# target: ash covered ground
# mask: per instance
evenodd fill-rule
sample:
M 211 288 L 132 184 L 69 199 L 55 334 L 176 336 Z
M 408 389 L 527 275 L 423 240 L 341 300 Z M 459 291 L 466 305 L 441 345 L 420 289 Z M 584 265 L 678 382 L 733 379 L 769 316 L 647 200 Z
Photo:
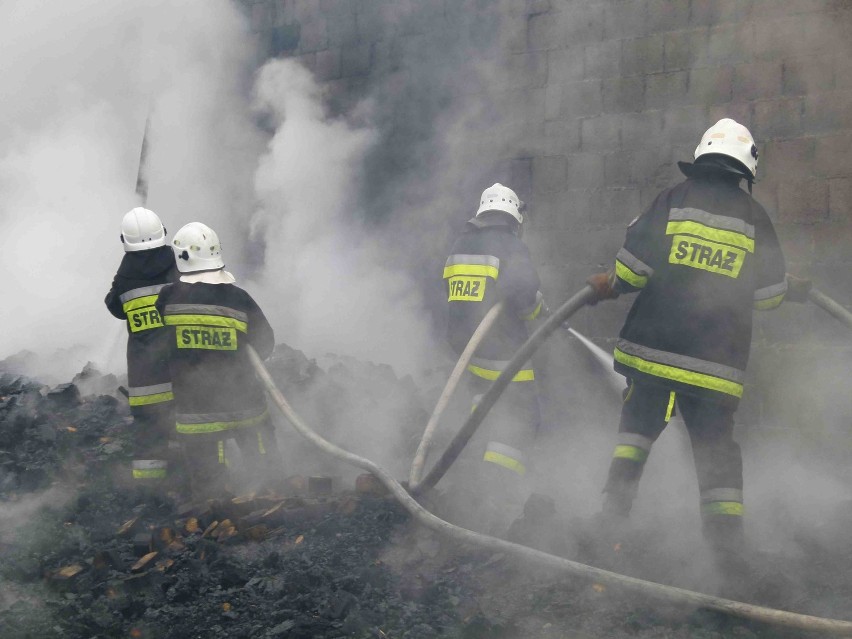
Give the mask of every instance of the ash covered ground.
M 591 582 L 534 572 L 505 556 L 448 542 L 419 526 L 372 482 L 355 483 L 357 472 L 313 455 L 281 426 L 281 435 L 290 445 L 288 480 L 275 492 L 230 496 L 200 506 L 187 503 L 180 494 L 158 499 L 140 497 L 121 477 L 130 456 L 128 429 L 131 422 L 124 400 L 115 393 L 120 380 L 88 367 L 70 383 L 51 386 L 13 372 L 14 362 L 7 361 L 0 372 L 0 634 L 6 638 L 372 637 L 641 638 L 803 637 L 802 631 L 785 631 L 701 610 L 668 606 Z M 392 472 L 404 477 L 425 423 L 435 389 L 420 390 L 410 378 L 398 378 L 389 368 L 344 358 L 329 358 L 321 364 L 280 345 L 268 366 L 297 409 L 328 438 L 369 456 L 352 425 L 369 422 L 396 429 L 394 445 L 406 451 Z M 808 529 L 790 532 L 795 547 L 758 554 L 751 602 L 836 618 L 852 617 L 852 508 L 838 508 Z M 670 549 L 659 528 L 641 526 L 614 567 L 635 576 L 690 588 L 701 587 L 702 576 L 690 568 L 700 557 Z M 571 534 L 579 524 L 564 514 L 548 523 L 547 540 L 562 538 L 569 558 L 583 558 Z M 310 475 L 334 477 L 333 490 L 312 488 Z M 444 495 L 440 490 L 428 499 L 440 516 Z M 434 377 L 440 391 L 444 371 Z M 541 541 L 530 531 L 530 543 Z

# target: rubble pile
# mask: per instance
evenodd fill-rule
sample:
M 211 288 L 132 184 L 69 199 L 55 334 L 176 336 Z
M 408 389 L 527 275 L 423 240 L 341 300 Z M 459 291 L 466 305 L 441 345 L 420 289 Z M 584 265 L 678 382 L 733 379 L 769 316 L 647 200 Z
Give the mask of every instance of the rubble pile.
M 340 637 L 432 639 L 599 637 L 651 639 L 800 637 L 802 633 L 751 624 L 699 610 L 672 609 L 582 580 L 559 580 L 510 561 L 506 556 L 449 543 L 413 522 L 370 474 L 348 481 L 335 476 L 340 466 L 312 455 L 310 472 L 296 471 L 274 488 L 197 504 L 185 503 L 178 493 L 152 497 L 118 480 L 130 456 L 127 403 L 115 392 L 119 380 L 88 367 L 71 382 L 51 387 L 12 372 L 0 372 L 0 637 L 13 639 L 72 638 L 325 638 Z M 301 414 L 332 440 L 357 451 L 366 419 L 396 425 L 396 443 L 414 448 L 428 415 L 414 382 L 376 365 L 328 355 L 322 366 L 287 346 L 278 346 L 268 365 L 276 381 Z M 843 618 L 852 594 L 852 545 L 836 541 L 852 520 L 852 507 L 823 521 L 816 533 L 803 530 L 797 554 L 767 556 L 765 564 L 778 564 L 756 601 L 780 589 L 775 602 L 806 612 Z M 678 562 L 659 541 L 658 531 L 646 531 L 625 573 L 666 581 Z M 429 498 L 441 501 L 440 489 Z

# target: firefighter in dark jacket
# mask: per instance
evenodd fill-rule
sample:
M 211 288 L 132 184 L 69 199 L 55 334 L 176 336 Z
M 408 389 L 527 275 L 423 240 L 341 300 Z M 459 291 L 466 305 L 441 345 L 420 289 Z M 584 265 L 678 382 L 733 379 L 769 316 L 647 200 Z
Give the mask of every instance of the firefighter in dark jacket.
M 193 222 L 180 229 L 171 242 L 180 275 L 179 281 L 162 289 L 156 306 L 167 328 L 170 347 L 170 367 L 175 399 L 175 428 L 183 449 L 193 495 L 197 499 L 220 496 L 229 486 L 226 440 L 235 439 L 243 458 L 244 466 L 251 472 L 260 474 L 254 477 L 256 484 L 269 477 L 269 473 L 279 465 L 281 460 L 262 385 L 254 373 L 244 346 L 251 344 L 264 360 L 271 354 L 274 346 L 274 333 L 264 314 L 249 294 L 234 284 L 235 278 L 225 270 L 221 247 L 217 234 L 205 224 Z
M 158 216 L 148 209 L 136 207 L 123 217 L 121 238 L 125 253 L 105 300 L 108 310 L 117 318 L 126 321 L 128 334 L 127 347 L 128 399 L 133 419 L 134 459 L 132 463 L 132 477 L 135 484 L 162 485 L 168 474 L 168 439 L 173 426 L 173 395 L 168 366 L 168 348 L 165 329 L 155 306 L 160 289 L 177 278 L 173 251 L 166 244 L 166 231 Z
M 615 370 L 628 378 L 618 436 L 609 472 L 601 516 L 611 530 L 621 528 L 629 514 L 649 452 L 677 406 L 691 439 L 699 487 L 703 532 L 725 576 L 743 569 L 743 480 L 741 451 L 733 436 L 735 411 L 742 396 L 752 334 L 752 309 L 769 310 L 780 306 L 788 290 L 784 257 L 772 224 L 764 208 L 750 195 L 758 160 L 758 150 L 747 128 L 730 119 L 722 119 L 705 132 L 696 150 L 694 164 L 678 163 L 687 180 L 660 193 L 645 213 L 631 222 L 611 273 L 594 275 L 588 280 L 600 300 L 638 291 L 614 350 Z M 748 193 L 739 187 L 742 179 L 748 182 Z
M 457 355 L 463 351 L 472 334 L 491 307 L 503 299 L 505 307 L 496 324 L 478 347 L 467 368 L 466 377 L 472 392 L 474 405 L 528 337 L 527 322 L 536 318 L 543 306 L 539 277 L 520 235 L 523 221 L 522 204 L 514 191 L 498 183 L 483 192 L 475 217 L 469 220 L 455 241 L 443 271 L 448 297 L 448 341 Z M 540 411 L 533 367 L 528 363 L 517 373 L 490 415 L 468 446 L 468 454 L 474 459 L 476 480 L 467 483 L 474 486 L 472 499 L 483 512 L 472 515 L 482 526 L 498 533 L 506 533 L 506 524 L 517 514 L 517 508 L 528 491 L 525 479 L 529 465 L 528 456 L 540 422 Z

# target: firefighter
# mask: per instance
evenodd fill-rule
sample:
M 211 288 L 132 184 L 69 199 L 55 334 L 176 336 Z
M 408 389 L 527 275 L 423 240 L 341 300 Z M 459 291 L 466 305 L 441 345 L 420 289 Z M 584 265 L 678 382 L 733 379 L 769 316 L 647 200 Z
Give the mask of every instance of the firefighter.
M 448 294 L 448 342 L 456 354 L 460 354 L 488 310 L 500 300 L 505 301 L 505 309 L 490 332 L 478 347 L 465 372 L 472 393 L 474 406 L 528 336 L 527 324 L 541 313 L 543 304 L 538 275 L 526 246 L 521 239 L 523 220 L 523 204 L 511 189 L 497 183 L 483 191 L 475 217 L 469 220 L 454 242 L 443 272 Z M 473 456 L 475 480 L 465 483 L 474 487 L 471 501 L 482 509 L 472 507 L 468 512 L 479 524 L 499 534 L 505 534 L 507 524 L 514 516 L 528 488 L 524 480 L 529 468 L 528 454 L 540 422 L 540 411 L 535 384 L 535 372 L 528 362 L 515 376 L 493 411 L 468 446 L 467 454 Z
M 733 436 L 734 413 L 741 398 L 752 333 L 752 309 L 769 310 L 780 306 L 788 289 L 784 257 L 772 223 L 763 207 L 751 196 L 759 154 L 749 129 L 726 117 L 707 129 L 694 153 L 695 163 L 677 163 L 687 179 L 659 194 L 647 210 L 628 225 L 624 245 L 617 253 L 613 272 L 594 274 L 588 281 L 597 293 L 595 301 L 638 292 L 614 349 L 614 369 L 627 378 L 618 436 L 604 491 L 601 532 L 623 531 L 649 453 L 677 407 L 690 435 L 699 487 L 703 533 L 725 577 L 736 577 L 744 568 L 743 483 L 741 451 Z M 796 295 L 796 301 L 805 301 L 806 292 Z M 740 187 L 742 179 L 748 183 L 748 193 Z
M 262 385 L 254 373 L 244 346 L 251 344 L 264 360 L 271 354 L 274 346 L 273 330 L 260 308 L 248 293 L 234 284 L 235 279 L 224 267 L 221 244 L 215 231 L 198 221 L 182 226 L 171 242 L 180 275 L 179 281 L 162 289 L 156 306 L 167 328 L 170 347 L 170 366 L 175 398 L 175 429 L 183 450 L 193 496 L 197 499 L 220 497 L 229 486 L 226 443 L 230 438 L 236 441 L 246 468 L 267 475 L 281 460 Z M 255 477 L 258 482 L 267 477 Z
M 128 399 L 133 419 L 134 458 L 132 462 L 132 481 L 139 486 L 162 488 L 168 475 L 168 443 L 173 424 L 173 396 L 168 367 L 166 333 L 154 304 L 162 288 L 177 278 L 173 251 L 166 244 L 166 230 L 158 216 L 150 210 L 138 206 L 128 212 L 121 222 L 121 239 L 125 253 L 105 300 L 108 310 L 117 318 L 126 321 L 128 336 L 127 345 Z

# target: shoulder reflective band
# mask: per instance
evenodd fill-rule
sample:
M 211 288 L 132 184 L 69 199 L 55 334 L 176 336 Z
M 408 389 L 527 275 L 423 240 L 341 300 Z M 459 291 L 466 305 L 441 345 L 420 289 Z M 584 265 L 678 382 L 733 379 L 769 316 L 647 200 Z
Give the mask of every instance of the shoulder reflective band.
M 496 280 L 499 274 L 499 260 L 496 256 L 480 255 L 465 255 L 459 254 L 449 256 L 446 262 L 443 273 L 443 278 L 446 279 L 459 275 L 489 277 Z
M 157 404 L 172 401 L 174 397 L 171 383 L 160 384 L 141 387 L 130 387 L 128 390 L 128 401 L 130 406 L 139 406 Z
M 640 346 L 623 339 L 618 339 L 613 355 L 617 362 L 646 374 L 731 395 L 740 398 L 743 393 L 743 372 L 737 369 L 712 362 Z
M 268 413 L 265 409 L 261 414 L 243 418 L 237 418 L 235 414 L 230 413 L 212 414 L 199 414 L 195 415 L 181 414 L 176 415 L 176 429 L 179 434 L 199 434 L 220 432 L 259 425 L 267 419 Z
M 508 363 L 508 361 L 494 360 L 488 360 L 483 358 L 473 357 L 467 367 L 469 372 L 479 377 L 492 381 L 497 379 L 502 371 Z M 534 381 L 535 377 L 534 370 L 530 368 L 521 370 L 515 375 L 511 381 L 515 382 Z
M 654 271 L 652 268 L 637 258 L 626 249 L 622 247 L 618 252 L 616 256 L 616 276 L 623 280 L 632 286 L 639 289 L 644 288 L 647 283 L 649 277 L 653 275 Z
M 168 462 L 164 460 L 133 460 L 132 465 L 132 475 L 133 479 L 163 479 L 167 477 Z
M 650 438 L 634 433 L 619 433 L 618 438 L 618 442 L 614 450 L 613 457 L 615 458 L 628 459 L 638 463 L 644 463 L 649 455 L 653 442 Z
M 162 289 L 167 285 L 165 284 L 159 284 L 137 288 L 124 292 L 119 298 L 123 305 L 138 298 L 152 296 L 157 296 Z
M 498 442 L 488 442 L 482 461 L 493 463 L 512 471 L 521 476 L 525 476 L 526 470 L 524 462 L 525 458 L 524 454 L 519 450 Z
M 714 214 L 699 209 L 687 208 L 680 209 L 676 208 L 670 210 L 665 235 L 685 234 L 715 242 L 737 247 L 749 252 L 754 253 L 754 226 L 738 218 Z
M 744 250 L 704 239 L 700 239 L 686 235 L 673 235 L 668 263 L 682 265 L 733 278 L 737 278 L 741 270 L 746 254 Z
M 754 294 L 754 308 L 758 310 L 771 310 L 779 306 L 782 302 L 786 294 L 787 288 L 786 278 L 783 282 L 756 290 Z

